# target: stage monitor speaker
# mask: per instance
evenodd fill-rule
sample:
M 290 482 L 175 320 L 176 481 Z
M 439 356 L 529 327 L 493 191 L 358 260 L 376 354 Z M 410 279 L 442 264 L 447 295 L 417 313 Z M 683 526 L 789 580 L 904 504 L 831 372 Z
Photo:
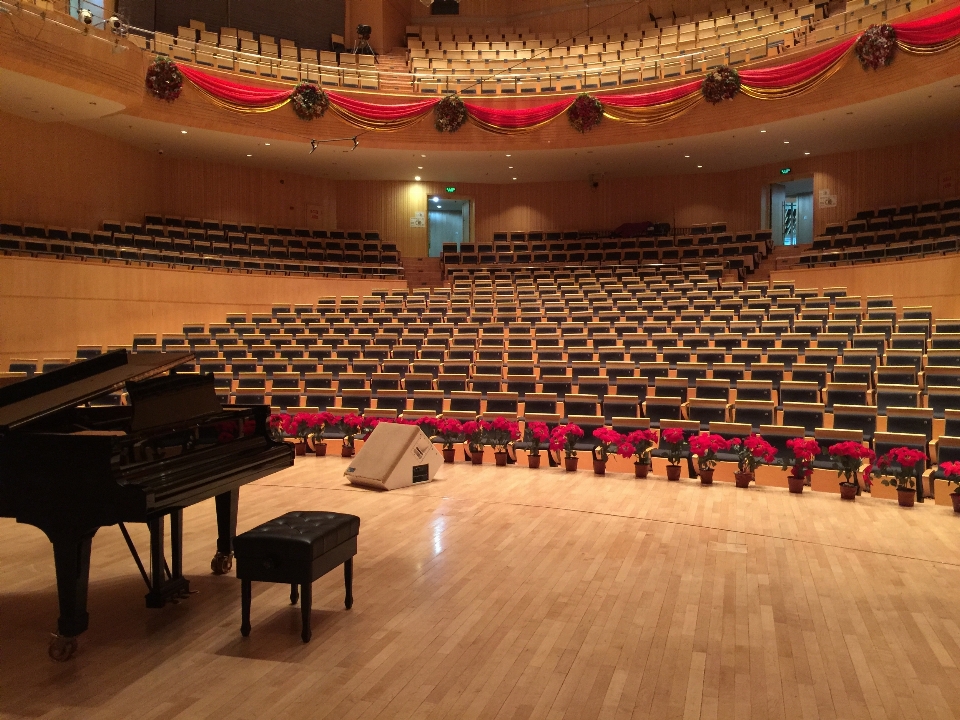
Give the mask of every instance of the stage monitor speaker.
M 375 428 L 345 472 L 346 476 L 351 484 L 378 489 L 389 490 L 431 481 L 444 461 L 429 439 L 418 426 L 381 423 Z

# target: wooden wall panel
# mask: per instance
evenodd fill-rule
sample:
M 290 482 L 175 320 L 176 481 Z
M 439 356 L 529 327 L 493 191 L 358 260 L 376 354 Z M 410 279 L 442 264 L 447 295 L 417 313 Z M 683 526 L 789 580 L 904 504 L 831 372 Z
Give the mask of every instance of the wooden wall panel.
M 771 273 L 771 280 L 794 280 L 797 288 L 846 287 L 849 295 L 860 295 L 865 305 L 867 295 L 892 295 L 897 308 L 908 306 L 932 306 L 934 318 L 960 318 L 960 294 L 956 290 L 956 279 L 960 273 L 960 255 L 946 255 L 937 257 L 875 264 L 859 264 L 849 266 L 775 271 Z
M 223 322 L 227 312 L 269 312 L 273 303 L 314 303 L 319 296 L 369 295 L 374 288 L 407 288 L 404 281 L 357 280 L 250 275 L 124 265 L 0 256 L 0 325 L 3 329 L 0 347 L 0 368 L 5 370 L 11 357 L 45 358 L 74 357 L 78 344 L 129 345 L 135 332 L 179 333 L 186 322 Z

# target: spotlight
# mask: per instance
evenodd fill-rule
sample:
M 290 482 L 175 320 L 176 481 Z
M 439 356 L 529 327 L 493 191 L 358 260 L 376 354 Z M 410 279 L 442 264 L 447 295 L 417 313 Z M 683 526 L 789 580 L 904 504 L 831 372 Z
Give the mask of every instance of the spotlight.
M 118 33 L 121 29 L 122 25 L 121 21 L 119 17 L 114 15 L 107 20 L 107 25 L 113 32 Z
M 310 153 L 308 154 L 313 154 L 317 148 L 318 144 L 316 140 L 315 139 L 311 139 L 310 143 L 311 147 Z
M 79 14 L 80 20 L 86 25 L 92 24 L 93 18 L 92 13 L 87 9 L 82 9 Z

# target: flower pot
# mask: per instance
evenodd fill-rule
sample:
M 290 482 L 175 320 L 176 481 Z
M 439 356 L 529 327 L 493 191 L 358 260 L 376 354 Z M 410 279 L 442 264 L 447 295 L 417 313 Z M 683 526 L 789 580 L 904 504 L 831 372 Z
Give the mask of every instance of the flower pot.
M 471 461 L 473 465 L 481 465 L 483 462 L 483 449 L 476 451 L 471 451 Z
M 737 472 L 735 475 L 735 483 L 737 488 L 748 488 L 755 479 L 754 473 L 750 472 Z
M 442 448 L 442 454 L 444 463 L 455 463 L 455 455 L 456 451 L 455 448 Z
M 638 479 L 645 479 L 648 475 L 650 468 L 648 464 L 639 462 L 634 464 L 635 468 L 635 477 Z
M 956 491 L 953 493 L 951 493 L 951 497 L 953 505 L 954 511 L 956 513 L 960 513 L 960 491 Z
M 315 443 L 314 448 L 316 456 L 322 457 L 326 455 L 327 448 L 326 443 Z
M 531 469 L 538 469 L 540 466 L 541 458 L 539 454 L 528 455 L 528 467 Z
M 707 469 L 701 470 L 699 472 L 700 481 L 702 485 L 712 485 L 714 473 L 714 469 Z
M 508 456 L 506 452 L 494 452 L 495 458 L 496 466 L 501 467 L 505 467 L 507 464 Z
M 681 473 L 681 467 L 677 465 L 668 464 L 666 469 L 667 471 L 667 477 L 668 481 L 679 481 Z
M 897 490 L 898 498 L 898 502 L 901 507 L 913 507 L 916 499 L 916 490 L 909 488 L 902 488 L 898 487 Z
M 303 441 L 299 441 L 294 443 L 295 451 L 295 456 L 304 456 L 306 453 L 306 445 Z
M 341 449 L 341 457 L 346 458 L 352 458 L 355 453 L 355 449 L 353 446 L 343 445 Z
M 578 466 L 578 456 L 567 456 L 564 460 L 564 464 L 566 472 L 572 472 L 577 470 Z
M 856 499 L 857 491 L 857 485 L 852 482 L 840 482 L 840 493 L 841 499 L 852 501 Z
M 805 478 L 802 476 L 796 476 L 792 474 L 788 476 L 788 487 L 790 493 L 801 494 L 803 491 L 805 483 Z
M 593 469 L 595 475 L 605 475 L 606 461 L 594 459 L 593 462 Z

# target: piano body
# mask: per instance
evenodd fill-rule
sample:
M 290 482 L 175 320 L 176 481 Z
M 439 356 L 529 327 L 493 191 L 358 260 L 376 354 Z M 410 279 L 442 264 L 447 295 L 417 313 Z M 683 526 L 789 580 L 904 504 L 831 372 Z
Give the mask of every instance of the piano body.
M 119 524 L 148 588 L 146 606 L 159 607 L 188 593 L 190 583 L 182 574 L 182 508 L 215 497 L 218 530 L 217 551 L 210 566 L 217 575 L 231 570 L 240 486 L 293 464 L 293 448 L 272 439 L 267 427 L 268 406 L 220 406 L 211 375 L 176 374 L 175 368 L 194 357 L 188 353 L 132 354 L 119 350 L 0 388 L 0 515 L 41 528 L 53 544 L 59 603 L 58 633 L 51 641 L 50 656 L 65 661 L 77 648 L 77 636 L 88 628 L 87 589 L 92 538 L 100 527 Z M 124 526 L 127 521 L 147 523 L 151 543 L 148 575 Z M 125 388 L 131 401 L 129 405 L 95 406 L 90 401 Z M 165 525 L 169 516 L 171 554 L 169 565 L 164 550 Z

